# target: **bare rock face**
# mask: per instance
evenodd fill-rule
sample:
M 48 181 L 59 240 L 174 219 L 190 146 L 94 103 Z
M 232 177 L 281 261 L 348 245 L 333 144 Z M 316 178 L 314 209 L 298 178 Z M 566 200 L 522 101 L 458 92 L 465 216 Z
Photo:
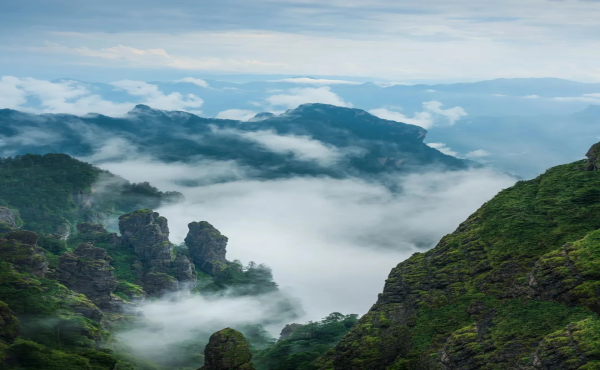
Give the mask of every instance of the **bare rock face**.
M 186 256 L 174 253 L 173 245 L 169 240 L 169 232 L 167 219 L 150 210 L 144 209 L 124 215 L 119 218 L 119 227 L 123 244 L 132 247 L 141 262 L 141 281 L 145 291 L 152 296 L 162 295 L 168 292 L 193 288 L 196 281 L 196 274 L 194 266 Z
M 205 349 L 205 365 L 200 370 L 254 370 L 251 361 L 252 356 L 250 352 L 249 345 L 244 337 L 240 332 L 230 328 L 227 328 L 215 333 L 210 337 L 209 342 Z
M 226 249 L 228 238 L 223 235 L 209 223 L 205 221 L 193 222 L 188 225 L 189 231 L 184 241 L 189 249 L 191 258 L 195 265 L 203 272 L 210 275 L 214 275 L 223 270 L 226 266 Z
M 175 278 L 183 285 L 188 284 L 188 288 L 186 288 L 191 290 L 194 286 L 197 279 L 197 276 L 195 268 L 191 261 L 184 255 L 179 254 L 176 258 L 172 265 L 172 271 Z
M 16 222 L 16 217 L 13 211 L 10 209 L 6 207 L 0 207 L 0 232 L 4 232 L 9 231 L 17 227 Z
M 4 261 L 12 263 L 17 266 L 20 270 L 26 271 L 40 277 L 45 275 L 48 269 L 48 263 L 44 253 L 43 249 L 37 246 L 37 242 L 39 238 L 37 234 L 33 232 L 24 230 L 17 230 L 8 233 L 4 239 L 0 239 L 0 259 Z
M 56 277 L 59 281 L 70 289 L 78 293 L 84 294 L 95 304 L 100 308 L 105 309 L 112 309 L 111 294 L 119 284 L 113 273 L 114 268 L 110 266 L 111 259 L 104 249 L 95 247 L 92 243 L 82 243 L 74 252 L 63 254 L 60 258 L 59 268 L 56 273 Z
M 591 171 L 598 171 L 600 168 L 600 143 L 597 143 L 592 146 L 587 153 L 586 156 L 588 160 L 586 164 L 587 169 Z
M 124 242 L 134 248 L 137 255 L 148 269 L 157 272 L 168 272 L 170 266 L 173 247 L 169 240 L 169 232 L 167 220 L 151 210 L 143 209 L 119 217 L 119 228 Z

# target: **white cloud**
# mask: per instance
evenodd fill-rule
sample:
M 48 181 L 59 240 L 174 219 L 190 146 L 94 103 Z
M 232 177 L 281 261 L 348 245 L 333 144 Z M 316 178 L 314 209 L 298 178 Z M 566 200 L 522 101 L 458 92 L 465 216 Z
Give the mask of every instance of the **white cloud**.
M 412 118 L 409 117 L 400 112 L 386 108 L 380 108 L 369 110 L 370 113 L 380 118 L 416 125 L 428 129 L 435 125 L 438 118 L 443 117 L 451 126 L 463 117 L 467 115 L 467 113 L 463 108 L 459 106 L 447 109 L 442 109 L 443 103 L 436 101 L 430 101 L 422 103 L 424 111 L 420 112 L 416 112 Z
M 272 80 L 268 82 L 283 82 L 299 84 L 323 85 L 334 85 L 338 84 L 355 85 L 359 85 L 363 83 L 357 82 L 344 80 L 324 79 L 320 79 L 301 77 L 296 78 L 289 78 L 277 80 Z
M 164 297 L 158 300 L 152 300 L 141 303 L 131 314 L 141 317 L 134 329 L 117 333 L 116 336 L 122 341 L 138 356 L 156 361 L 164 361 L 166 352 L 173 354 L 189 340 L 202 343 L 199 338 L 208 339 L 211 334 L 226 327 L 233 327 L 239 329 L 243 329 L 245 325 L 261 323 L 275 335 L 287 322 L 296 318 L 295 311 L 282 312 L 281 305 L 290 302 L 285 294 L 277 293 L 272 293 L 259 296 L 230 297 L 205 297 L 198 295 L 176 295 Z
M 267 102 L 273 106 L 283 106 L 289 108 L 295 108 L 302 104 L 313 103 L 318 103 L 329 104 L 344 107 L 352 107 L 351 103 L 345 101 L 335 93 L 334 94 L 328 86 L 317 88 L 300 88 L 290 89 L 287 94 L 281 94 L 273 95 L 267 98 Z
M 449 122 L 451 126 L 452 125 L 463 117 L 468 115 L 466 111 L 461 107 L 459 106 L 447 109 L 442 109 L 443 103 L 436 101 L 431 101 L 423 103 L 424 108 L 428 111 L 442 116 L 446 118 Z
M 205 101 L 193 94 L 188 94 L 184 96 L 180 93 L 176 92 L 167 95 L 160 91 L 158 86 L 146 83 L 147 82 L 128 80 L 122 80 L 114 82 L 110 84 L 125 91 L 131 95 L 138 96 L 143 98 L 143 103 L 148 105 L 152 108 L 166 110 L 184 110 L 199 113 L 196 109 L 201 107 Z
M 84 46 L 76 47 L 69 47 L 56 43 L 46 41 L 44 47 L 28 47 L 27 50 L 37 52 L 67 54 L 90 58 L 98 58 L 107 60 L 114 65 L 124 61 L 130 67 L 159 67 L 180 69 L 187 70 L 220 70 L 225 71 L 251 69 L 261 70 L 266 71 L 270 68 L 279 67 L 286 67 L 286 63 L 268 62 L 253 59 L 241 60 L 230 58 L 220 58 L 197 56 L 199 57 L 181 56 L 175 56 L 170 54 L 163 48 L 139 48 L 121 45 L 113 46 L 105 48 L 92 48 Z
M 451 156 L 458 157 L 458 152 L 457 152 L 453 150 L 445 144 L 443 143 L 428 143 L 427 145 L 433 148 L 438 150 L 443 153 Z
M 166 95 L 155 85 L 139 81 L 124 80 L 111 83 L 117 88 L 125 91 L 132 96 L 131 102 L 116 102 L 105 100 L 100 96 L 91 92 L 87 84 L 72 80 L 61 80 L 54 82 L 32 78 L 20 78 L 9 76 L 5 76 L 0 79 L 0 108 L 11 108 L 33 113 L 64 113 L 78 115 L 84 115 L 90 113 L 99 113 L 111 116 L 123 116 L 139 103 L 146 104 L 156 109 L 173 110 L 183 110 L 196 113 L 200 113 L 197 109 L 203 105 L 203 100 L 194 94 L 183 95 L 177 92 Z M 39 100 L 39 104 L 33 107 L 26 104 L 29 97 Z
M 198 86 L 206 88 L 208 88 L 210 87 L 208 83 L 205 80 L 191 77 L 187 77 L 182 79 L 180 79 L 173 82 L 180 83 L 191 83 Z
M 134 103 L 116 103 L 102 99 L 99 95 L 93 94 L 88 90 L 85 84 L 70 80 L 64 80 L 53 82 L 31 78 L 18 78 L 4 75 L 0 81 L 0 108 L 12 108 L 34 113 L 65 113 L 77 115 L 83 115 L 93 112 L 116 116 L 122 115 L 134 107 Z M 39 106 L 35 108 L 25 105 L 29 96 L 40 100 Z
M 203 164 L 192 164 L 178 174 L 168 170 L 169 164 L 157 168 L 156 161 L 144 163 L 135 160 L 122 162 L 115 166 L 107 163 L 99 166 L 135 182 L 149 181 L 162 189 L 182 191 L 186 198 L 185 203 L 165 207 L 157 211 L 168 218 L 172 241 L 181 243 L 187 232 L 187 224 L 192 221 L 207 220 L 229 238 L 228 258 L 264 263 L 273 268 L 274 277 L 283 289 L 300 298 L 307 315 L 303 320 L 318 319 L 334 311 L 364 314 L 374 302 L 390 269 L 416 251 L 429 248 L 444 235 L 454 230 L 458 224 L 501 189 L 514 183 L 512 178 L 486 170 L 443 172 L 435 171 L 388 179 L 404 190 L 400 193 L 393 193 L 376 182 L 356 179 L 306 178 L 294 178 L 268 181 L 245 179 L 239 181 L 196 187 L 178 186 L 179 175 L 206 171 Z M 172 314 L 173 324 L 183 327 L 197 325 L 184 315 L 181 319 Z M 201 316 L 203 310 L 199 309 L 193 314 Z
M 350 148 L 345 150 L 341 150 L 331 145 L 326 144 L 309 136 L 288 134 L 289 135 L 281 135 L 272 130 L 266 130 L 250 132 L 228 129 L 218 129 L 213 126 L 213 131 L 224 135 L 234 135 L 244 139 L 258 143 L 266 149 L 275 153 L 286 154 L 291 154 L 296 160 L 314 162 L 322 166 L 331 166 L 347 155 L 357 155 L 363 152 L 359 148 Z
M 525 99 L 538 99 L 541 97 L 538 95 L 528 95 L 523 97 Z
M 379 108 L 370 110 L 368 112 L 380 118 L 414 125 L 422 127 L 426 129 L 433 127 L 433 119 L 432 115 L 428 112 L 416 112 L 412 118 L 408 117 L 401 113 L 397 111 L 390 110 L 386 108 Z
M 21 80 L 18 78 L 10 76 L 3 76 L 0 80 L 0 108 L 12 108 L 10 109 L 18 108 L 22 104 L 26 103 L 26 93 L 19 86 Z
M 571 101 L 588 103 L 595 104 L 600 104 L 600 93 L 594 93 L 590 94 L 585 94 L 581 96 L 577 97 L 558 97 L 552 98 L 557 101 L 567 102 Z
M 491 155 L 488 151 L 480 149 L 479 150 L 475 150 L 467 153 L 465 156 L 466 158 L 475 159 L 487 157 Z
M 216 118 L 220 119 L 224 119 L 244 121 L 248 121 L 255 117 L 258 112 L 249 110 L 239 109 L 230 109 L 218 113 Z

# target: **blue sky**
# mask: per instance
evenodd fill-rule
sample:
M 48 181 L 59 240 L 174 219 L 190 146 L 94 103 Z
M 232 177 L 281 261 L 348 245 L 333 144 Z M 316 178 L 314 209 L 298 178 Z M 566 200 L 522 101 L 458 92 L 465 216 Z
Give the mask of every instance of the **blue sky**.
M 588 82 L 600 82 L 600 1 L 504 0 L 500 1 L 444 0 L 407 1 L 367 0 L 222 0 L 218 1 L 196 0 L 106 0 L 102 1 L 74 0 L 2 0 L 0 7 L 0 74 L 44 78 L 70 77 L 93 81 L 106 81 L 118 78 L 163 79 L 219 73 L 350 76 L 374 77 L 394 81 L 424 80 L 476 80 L 503 77 L 558 77 Z

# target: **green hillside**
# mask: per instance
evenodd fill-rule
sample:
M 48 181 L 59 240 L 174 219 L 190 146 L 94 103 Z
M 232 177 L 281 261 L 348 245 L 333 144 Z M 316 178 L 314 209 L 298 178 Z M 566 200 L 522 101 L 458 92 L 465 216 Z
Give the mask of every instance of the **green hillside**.
M 318 361 L 318 370 L 435 369 L 600 369 L 600 320 L 600 192 L 597 150 L 590 150 L 589 160 L 555 167 L 532 181 L 522 181 L 500 193 L 471 216 L 453 233 L 443 238 L 435 248 L 425 253 L 417 253 L 393 269 L 377 302 L 341 342 Z

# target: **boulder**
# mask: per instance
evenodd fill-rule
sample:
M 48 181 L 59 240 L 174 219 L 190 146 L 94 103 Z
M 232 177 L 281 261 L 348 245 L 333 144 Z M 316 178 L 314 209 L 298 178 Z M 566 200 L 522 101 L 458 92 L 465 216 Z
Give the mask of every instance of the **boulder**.
M 230 328 L 227 328 L 215 333 L 210 337 L 209 342 L 204 351 L 205 357 L 205 365 L 200 370 L 254 370 L 251 360 L 252 356 L 247 342 L 243 335 L 238 331 Z

